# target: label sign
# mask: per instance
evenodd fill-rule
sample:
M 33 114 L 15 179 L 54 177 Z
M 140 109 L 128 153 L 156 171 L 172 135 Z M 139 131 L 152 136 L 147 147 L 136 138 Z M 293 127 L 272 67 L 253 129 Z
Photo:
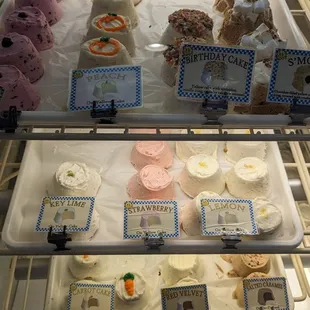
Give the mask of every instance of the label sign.
M 78 197 L 56 196 L 52 196 L 50 197 L 44 197 L 41 204 L 39 216 L 37 222 L 35 229 L 36 232 L 48 232 L 51 226 L 53 226 L 53 232 L 62 232 L 65 225 L 66 225 L 66 232 L 79 232 L 88 231 L 90 225 L 94 207 L 95 197 Z
M 125 202 L 124 207 L 124 239 L 136 239 L 143 238 L 147 232 L 151 238 L 158 238 L 161 232 L 163 238 L 178 238 L 180 234 L 179 226 L 177 202 L 172 200 L 135 200 Z
M 202 309 L 209 310 L 207 290 L 207 286 L 205 284 L 196 285 L 186 286 L 167 288 L 161 289 L 161 293 L 162 309 L 165 310 L 169 310 Z
M 69 108 L 70 111 L 92 110 L 93 101 L 96 101 L 96 109 L 107 109 L 111 108 L 111 101 L 114 100 L 116 110 L 117 109 L 121 109 L 142 107 L 142 71 L 141 66 L 115 66 L 111 67 L 105 67 L 89 69 L 71 70 L 70 73 L 70 85 Z
M 270 102 L 289 103 L 294 103 L 301 105 L 310 105 L 310 51 L 286 49 L 276 49 L 273 64 L 267 100 Z
M 80 282 L 76 283 L 72 283 L 70 286 L 68 298 L 67 310 L 84 309 L 107 309 L 113 310 L 114 308 L 115 289 L 114 285 L 106 284 L 91 284 L 87 282 Z
M 243 284 L 245 307 L 246 310 L 289 310 L 293 308 L 290 308 L 286 280 L 284 277 L 277 277 L 275 278 L 268 278 L 246 279 L 243 280 Z
M 218 199 L 215 198 L 211 199 L 201 199 L 201 206 L 202 228 L 202 234 L 206 236 L 225 235 L 257 235 L 258 231 L 254 215 L 253 204 L 251 200 L 235 199 Z
M 179 72 L 179 77 L 177 85 L 177 96 L 181 99 L 190 99 L 198 101 L 202 99 L 221 100 L 229 100 L 244 103 L 248 103 L 250 98 L 251 83 L 255 61 L 255 51 L 251 49 L 234 48 L 193 44 L 184 44 L 182 48 Z

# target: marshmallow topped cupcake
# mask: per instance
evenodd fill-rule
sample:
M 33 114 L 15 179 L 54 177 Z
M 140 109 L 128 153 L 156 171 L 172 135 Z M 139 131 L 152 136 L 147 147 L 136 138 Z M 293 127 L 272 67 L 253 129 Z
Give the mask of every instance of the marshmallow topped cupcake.
M 204 12 L 197 10 L 185 9 L 181 9 L 169 15 L 168 20 L 169 24 L 163 34 L 161 39 L 161 43 L 166 45 L 173 44 L 174 39 L 180 37 L 189 36 L 201 38 L 205 39 L 207 44 L 213 44 L 214 40 L 212 32 L 213 28 L 213 20 Z
M 135 52 L 135 43 L 132 31 L 131 23 L 129 18 L 124 16 L 113 13 L 110 13 L 97 16 L 92 20 L 86 37 L 86 41 L 94 38 L 103 37 L 112 37 L 117 40 L 125 46 L 131 56 L 134 56 Z
M 148 165 L 155 165 L 159 166 L 163 168 L 170 168 L 173 162 L 173 155 L 171 150 L 167 142 L 161 141 L 138 141 L 133 148 L 131 154 L 131 162 L 136 169 L 139 170 Z
M 184 193 L 191 197 L 195 197 L 200 193 L 204 191 L 211 191 L 220 194 L 225 190 L 225 182 L 223 174 L 218 162 L 212 156 L 200 154 L 201 155 L 196 155 L 189 158 L 179 178 L 179 182 L 180 186 Z
M 229 193 L 233 196 L 239 198 L 248 199 L 252 199 L 263 196 L 267 196 L 269 192 L 269 175 L 267 166 L 264 162 L 257 158 L 253 157 L 247 157 L 238 161 L 230 171 L 226 175 L 226 182 Z
M 205 191 L 203 192 L 202 192 L 198 195 L 190 202 L 185 205 L 181 210 L 180 220 L 182 229 L 186 234 L 190 236 L 194 236 L 201 235 L 201 200 L 203 199 L 214 198 L 220 198 L 220 197 L 217 193 Z
M 144 200 L 157 199 L 168 199 L 166 200 L 174 199 L 175 195 L 173 180 L 172 176 L 170 176 L 167 170 L 158 166 L 152 165 L 148 165 L 143 168 L 136 174 L 130 179 L 128 184 L 127 189 L 128 194 L 132 200 L 140 199 Z
M 58 168 L 54 177 L 54 195 L 61 196 L 87 196 L 92 197 L 96 196 L 98 191 L 101 184 L 101 178 L 99 174 L 95 171 L 88 168 L 84 163 L 74 162 L 65 162 Z
M 70 271 L 75 278 L 80 280 L 88 278 L 96 279 L 101 277 L 103 273 L 107 271 L 107 262 L 105 262 L 103 256 L 91 255 L 74 255 L 70 257 L 68 265 Z

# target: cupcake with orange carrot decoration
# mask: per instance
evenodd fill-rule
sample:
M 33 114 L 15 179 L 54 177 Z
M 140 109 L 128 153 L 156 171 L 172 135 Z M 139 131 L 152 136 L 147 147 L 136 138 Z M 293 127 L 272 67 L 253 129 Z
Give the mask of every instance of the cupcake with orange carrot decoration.
M 138 272 L 129 272 L 121 275 L 116 281 L 116 291 L 119 301 L 128 305 L 129 306 L 134 304 L 135 310 L 144 308 L 147 305 L 148 299 L 147 297 L 149 289 L 148 289 L 146 281 L 142 274 Z

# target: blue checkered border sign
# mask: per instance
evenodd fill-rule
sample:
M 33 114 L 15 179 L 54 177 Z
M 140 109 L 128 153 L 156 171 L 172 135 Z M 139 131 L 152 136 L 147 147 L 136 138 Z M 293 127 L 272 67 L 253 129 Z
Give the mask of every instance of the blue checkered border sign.
M 213 202 L 221 202 L 242 203 L 247 203 L 249 207 L 250 211 L 250 216 L 252 228 L 252 230 L 248 232 L 244 232 L 242 231 L 238 232 L 239 235 L 257 235 L 258 231 L 257 224 L 256 224 L 254 211 L 253 204 L 252 200 L 242 199 L 228 199 L 218 198 L 215 198 L 211 199 L 202 199 L 201 202 L 201 216 L 202 234 L 206 236 L 221 236 L 225 234 L 226 235 L 236 235 L 237 233 L 232 231 L 225 231 L 227 232 L 219 231 L 211 231 L 207 230 L 206 225 L 206 214 L 205 209 L 202 205 L 203 200 L 204 201 Z
M 51 201 L 56 200 L 70 200 L 87 201 L 91 201 L 90 205 L 89 212 L 87 220 L 86 225 L 85 227 L 73 227 L 67 226 L 67 232 L 84 232 L 89 230 L 93 212 L 95 200 L 95 197 L 79 197 L 59 196 L 50 196 L 42 198 L 42 202 L 40 208 L 38 219 L 35 227 L 35 231 L 38 232 L 49 232 L 49 228 L 47 228 L 41 227 L 41 224 L 45 209 L 44 199 L 50 199 Z M 58 227 L 53 227 L 53 232 L 62 232 L 63 230 L 63 226 L 58 226 L 57 224 Z M 51 222 L 51 226 L 55 226 L 53 219 L 50 219 Z
M 162 236 L 164 238 L 179 238 L 180 234 L 179 222 L 178 205 L 176 201 L 172 200 L 135 200 L 133 201 L 126 201 L 124 204 L 124 217 L 123 232 L 124 230 L 123 237 L 125 239 L 140 239 L 144 238 L 144 235 L 136 234 L 132 234 L 128 233 L 128 217 L 130 217 L 128 210 L 126 207 L 126 203 L 131 203 L 133 205 L 157 204 L 172 204 L 173 206 L 174 228 L 174 233 L 163 233 Z M 159 234 L 149 234 L 150 239 L 151 238 L 160 238 Z
M 176 287 L 164 288 L 161 289 L 161 293 L 162 309 L 164 310 L 168 310 L 167 307 L 167 300 L 164 293 L 162 293 L 167 291 L 172 292 L 179 291 L 193 289 L 203 289 L 204 291 L 205 307 L 202 309 L 207 310 L 209 310 L 208 296 L 207 289 L 207 285 L 205 284 L 200 284 L 198 285 L 193 285 Z
M 274 53 L 274 57 L 273 61 L 272 70 L 269 87 L 268 91 L 267 100 L 269 102 L 288 103 L 292 104 L 295 98 L 295 103 L 298 105 L 308 105 L 310 104 L 310 100 L 308 99 L 302 99 L 292 95 L 288 94 L 283 94 L 280 96 L 275 94 L 275 88 L 276 80 L 277 78 L 280 65 L 280 61 L 277 57 L 278 53 L 287 53 L 288 55 L 305 56 L 309 56 L 310 58 L 310 51 L 308 50 L 283 49 L 276 49 Z
M 229 95 L 229 91 L 226 95 L 219 95 L 215 93 L 210 92 L 206 93 L 194 92 L 190 92 L 184 91 L 185 60 L 183 53 L 181 54 L 181 58 L 179 72 L 179 77 L 177 85 L 177 96 L 180 98 L 185 98 L 193 100 L 198 99 L 223 100 L 229 100 L 237 102 L 249 103 L 252 83 L 252 79 L 255 62 L 255 58 L 256 54 L 255 50 L 250 49 L 234 48 L 229 47 L 213 46 L 194 44 L 183 44 L 181 48 L 182 52 L 184 47 L 189 47 L 195 51 L 199 51 L 221 53 L 247 55 L 249 56 L 249 62 L 245 87 L 244 96 L 239 96 Z
M 114 310 L 115 308 L 115 286 L 110 284 L 93 284 L 80 282 L 76 283 L 78 282 L 74 283 L 71 283 L 70 285 L 68 297 L 67 310 L 72 310 L 71 307 L 72 297 L 72 293 L 71 289 L 72 285 L 83 288 L 87 288 L 89 287 L 94 288 L 106 288 L 111 289 L 110 303 L 110 307 L 109 310 Z M 101 307 L 100 308 L 101 310 Z
M 283 283 L 283 290 L 285 301 L 285 305 L 287 305 L 283 308 L 284 307 L 279 308 L 279 310 L 290 310 L 288 293 L 286 277 L 272 277 L 270 278 L 260 278 L 246 279 L 242 279 L 252 283 L 250 282 L 255 283 L 269 281 L 282 281 Z M 244 285 L 243 288 L 244 298 L 245 306 L 245 310 L 248 310 L 249 308 L 249 302 L 248 297 L 247 295 L 248 291 Z
M 141 107 L 143 106 L 142 93 L 143 86 L 142 81 L 142 66 L 114 66 L 112 67 L 102 67 L 91 69 L 71 70 L 70 75 L 69 84 L 70 88 L 69 105 L 69 111 L 87 111 L 92 110 L 92 105 L 79 106 L 75 106 L 77 85 L 77 78 L 74 77 L 75 74 L 79 72 L 84 73 L 104 73 L 119 72 L 124 73 L 134 71 L 136 75 L 136 98 L 135 102 L 115 103 L 115 107 L 118 109 L 124 109 Z M 107 109 L 111 107 L 110 102 L 105 104 L 97 104 L 96 107 L 98 109 Z

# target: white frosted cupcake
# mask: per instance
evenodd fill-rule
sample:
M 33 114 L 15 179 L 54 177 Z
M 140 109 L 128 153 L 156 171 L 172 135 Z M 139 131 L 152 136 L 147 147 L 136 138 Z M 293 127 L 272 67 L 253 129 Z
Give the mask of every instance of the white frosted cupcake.
M 70 271 L 74 277 L 80 280 L 88 278 L 95 279 L 97 279 L 101 277 L 103 273 L 105 273 L 107 269 L 107 264 L 104 260 L 102 256 L 92 255 L 72 255 L 74 256 L 70 256 L 70 261 L 69 259 L 68 266 Z
M 233 196 L 237 198 L 249 199 L 253 199 L 257 197 L 267 196 L 269 191 L 269 175 L 267 166 L 264 162 L 257 158 L 253 157 L 247 157 L 238 161 L 231 170 L 227 173 L 226 178 L 226 182 L 229 193 Z
M 192 156 L 201 154 L 213 156 L 217 157 L 216 156 L 218 143 L 213 141 L 177 141 L 176 144 L 176 154 L 181 161 L 185 162 Z M 213 134 L 214 132 L 215 131 L 204 129 L 195 129 L 197 130 L 193 130 L 194 134 Z M 181 134 L 186 134 L 188 130 L 182 130 Z
M 76 162 L 65 162 L 58 168 L 55 174 L 54 181 L 54 186 L 53 195 L 58 196 L 87 196 L 92 197 L 96 196 L 100 186 L 101 186 L 101 178 L 99 174 L 95 171 L 88 168 L 84 163 Z
M 135 28 L 138 24 L 138 16 L 134 7 L 134 4 L 132 0 L 93 0 L 92 3 L 93 3 L 91 12 L 89 20 L 90 21 L 97 16 L 101 14 L 105 14 L 109 12 L 113 12 L 120 15 L 124 16 L 128 16 L 131 22 L 132 27 Z
M 189 158 L 180 176 L 179 180 L 180 186 L 184 193 L 191 197 L 195 197 L 200 193 L 204 191 L 211 191 L 220 194 L 225 190 L 225 182 L 223 174 L 218 162 L 212 156 L 200 154 L 201 155 L 196 155 Z
M 281 212 L 277 206 L 276 206 L 269 200 L 265 197 L 257 197 L 253 202 L 254 209 L 255 215 L 255 219 L 260 232 L 260 233 L 265 234 L 270 234 L 272 233 L 281 225 L 282 221 L 282 216 Z
M 262 160 L 265 160 L 266 156 L 267 148 L 267 143 L 263 141 L 227 141 L 226 146 L 226 158 L 231 162 L 235 163 L 241 159 L 247 157 L 256 157 Z M 231 131 L 231 134 L 250 134 L 250 130 L 238 129 Z
M 129 272 L 121 275 L 117 278 L 115 286 L 116 292 L 118 298 L 116 302 L 118 303 L 119 308 L 141 309 L 142 309 L 148 304 L 150 292 L 150 288 L 147 283 L 143 275 L 139 272 Z
M 213 198 L 220 198 L 220 197 L 217 193 L 205 191 L 203 192 L 202 192 L 198 195 L 191 201 L 184 206 L 181 210 L 180 221 L 182 230 L 188 235 L 192 236 L 201 235 L 201 201 L 202 199 Z
M 117 40 L 125 46 L 131 56 L 134 56 L 135 52 L 135 43 L 132 31 L 131 23 L 128 17 L 123 16 L 112 13 L 107 13 L 109 14 L 105 14 L 97 16 L 92 20 L 86 36 L 86 41 L 94 38 L 103 37 L 111 37 Z
M 163 262 L 161 273 L 163 278 L 165 282 L 168 286 L 174 285 L 184 278 L 188 277 L 193 278 L 199 280 L 203 277 L 204 273 L 204 268 L 200 258 L 198 255 L 171 255 Z
M 189 277 L 187 277 L 183 279 L 176 283 L 178 284 L 174 285 L 177 287 L 188 286 L 195 285 L 199 284 L 199 281 L 197 279 Z
M 94 208 L 91 221 L 90 226 L 88 231 L 78 232 L 74 232 L 70 233 L 73 242 L 74 241 L 88 241 L 95 235 L 98 230 L 100 226 L 100 215 Z
M 112 38 L 106 37 L 99 37 L 87 41 L 81 46 L 79 59 L 78 64 L 78 69 L 89 69 L 97 67 L 102 67 L 122 65 L 132 65 L 132 60 L 125 46 L 117 40 Z

